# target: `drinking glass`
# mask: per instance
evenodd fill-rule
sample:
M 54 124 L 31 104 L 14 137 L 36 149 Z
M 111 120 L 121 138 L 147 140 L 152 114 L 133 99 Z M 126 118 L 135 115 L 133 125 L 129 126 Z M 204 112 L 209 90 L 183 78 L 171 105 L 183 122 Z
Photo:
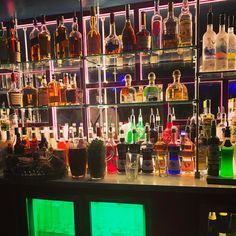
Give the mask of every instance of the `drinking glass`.
M 125 170 L 128 181 L 129 180 L 133 181 L 137 179 L 138 175 L 138 170 L 140 163 L 140 154 L 134 153 L 129 153 L 129 151 L 126 155 L 126 159 Z

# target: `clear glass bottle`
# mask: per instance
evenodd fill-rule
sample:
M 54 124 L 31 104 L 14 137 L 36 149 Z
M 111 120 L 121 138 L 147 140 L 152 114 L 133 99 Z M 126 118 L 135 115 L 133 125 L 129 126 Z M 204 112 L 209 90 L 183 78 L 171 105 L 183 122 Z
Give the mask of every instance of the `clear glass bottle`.
M 33 29 L 30 33 L 30 47 L 31 55 L 31 59 L 33 62 L 36 61 L 40 61 L 40 56 L 39 39 L 39 35 L 40 31 L 39 31 L 37 19 L 34 19 L 33 22 Z
M 78 57 L 80 57 L 82 54 L 82 34 L 79 32 L 78 27 L 78 18 L 75 16 L 73 17 L 72 30 L 69 35 L 69 57 L 73 58 Z
M 180 164 L 180 146 L 177 144 L 176 139 L 177 139 L 176 134 L 176 127 L 174 126 L 172 126 L 171 131 L 171 139 L 168 145 L 168 174 L 173 175 L 178 175 L 181 173 Z
M 225 129 L 227 125 L 227 117 L 225 112 L 222 112 L 221 115 L 220 123 L 217 126 L 217 128 L 216 132 L 217 136 L 220 140 L 221 144 L 224 140 L 224 135 Z
M 64 16 L 60 16 L 58 20 L 59 20 L 59 24 L 57 28 L 56 27 L 55 38 L 55 43 L 56 57 L 57 59 L 68 58 L 69 56 L 69 41 L 67 29 L 64 24 Z
M 152 42 L 152 49 L 161 49 L 162 47 L 162 38 L 163 26 L 162 17 L 160 13 L 159 4 L 159 0 L 155 0 L 154 3 L 154 7 L 155 7 L 154 11 L 154 15 L 152 16 L 151 23 Z
M 171 131 L 173 124 L 172 117 L 173 116 L 169 113 L 167 117 L 167 122 L 165 130 L 163 132 L 163 139 L 166 144 L 168 144 L 171 140 Z
M 153 111 L 153 109 L 151 109 L 150 120 L 150 142 L 153 144 L 155 144 L 157 140 L 158 136 L 158 135 L 155 125 L 155 117 Z
M 211 124 L 212 122 L 215 118 L 214 114 L 211 113 L 211 100 L 208 99 L 203 101 L 203 107 L 204 111 L 203 112 L 200 116 L 201 117 L 201 121 L 203 128 L 204 131 L 207 138 L 210 138 L 211 134 Z
M 0 22 L 0 64 L 3 64 L 8 62 L 8 44 L 6 30 L 5 32 L 3 22 Z
M 150 50 L 151 48 L 151 33 L 147 30 L 146 25 L 146 12 L 141 12 L 141 30 L 136 34 L 137 46 L 137 50 Z
M 17 88 L 17 77 L 15 73 L 12 73 L 11 76 L 11 88 L 8 92 L 8 95 L 9 105 L 15 107 L 22 107 L 23 105 L 23 95 L 20 89 Z
M 48 88 L 47 84 L 47 80 L 45 75 L 43 75 L 43 77 L 41 81 L 41 85 L 38 89 L 38 106 L 48 106 L 49 100 Z
M 52 81 L 48 83 L 48 87 L 49 101 L 49 106 L 58 106 L 60 102 L 60 88 L 59 84 L 56 80 L 56 79 L 55 75 L 52 75 Z
M 226 31 L 225 27 L 226 15 L 224 14 L 220 14 L 220 18 L 219 20 L 220 22 L 219 27 L 219 31 L 216 37 L 216 70 L 226 70 L 228 67 L 228 61 L 227 57 L 228 47 L 228 34 Z
M 40 55 L 40 59 L 42 60 L 51 59 L 51 37 L 50 33 L 47 28 L 46 23 L 46 17 L 44 14 L 41 19 L 41 28 L 39 36 L 39 41 Z
M 192 44 L 192 15 L 189 9 L 189 5 L 188 0 L 183 0 L 181 11 L 181 13 L 179 16 L 179 32 L 180 46 L 191 46 Z
M 23 106 L 26 107 L 37 107 L 38 103 L 38 99 L 37 101 L 38 95 L 38 90 L 33 86 L 32 81 L 29 77 L 25 87 L 22 89 L 23 99 Z
M 231 129 L 231 141 L 234 145 L 236 142 L 236 111 L 234 111 L 231 117 L 230 127 Z
M 158 126 L 158 137 L 157 141 L 154 145 L 155 159 L 155 173 L 159 175 L 160 177 L 164 177 L 167 176 L 167 146 L 163 139 L 163 128 L 162 126 Z
M 199 170 L 203 173 L 201 174 L 206 174 L 207 166 L 208 147 L 208 142 L 203 129 L 202 125 L 200 125 L 199 128 L 198 148 L 198 152 Z
M 136 49 L 136 36 L 130 20 L 130 6 L 128 3 L 125 8 L 126 10 L 126 20 L 125 25 L 122 32 L 122 38 L 123 52 L 134 52 Z
M 208 140 L 208 144 L 207 163 L 207 174 L 213 176 L 219 176 L 219 171 L 220 153 L 219 144 L 220 146 L 220 141 L 218 137 L 216 135 L 216 122 L 213 118 L 211 125 L 211 135 L 209 139 Z
M 168 5 L 168 13 L 167 18 L 164 19 L 163 23 L 164 27 L 163 34 L 163 47 L 166 48 L 174 48 L 178 47 L 179 43 L 179 20 L 174 15 L 174 6 L 173 2 L 169 2 Z
M 110 12 L 110 31 L 109 35 L 105 38 L 105 53 L 107 54 L 111 54 L 120 53 L 122 47 L 121 42 L 116 33 L 115 22 L 114 15 L 113 11 L 111 14 Z
M 236 36 L 234 32 L 235 20 L 234 16 L 232 15 L 231 14 L 228 18 L 228 50 L 227 54 L 228 58 L 228 69 L 231 70 L 235 70 L 236 68 Z
M 143 141 L 145 138 L 145 130 L 143 122 L 143 118 L 141 109 L 139 109 L 138 123 L 136 128 L 137 132 L 137 138 L 139 141 Z
M 18 37 L 18 33 L 16 27 L 17 24 L 16 19 L 11 19 L 11 20 L 8 27 L 7 28 L 7 34 L 8 46 L 8 50 L 9 62 L 12 63 L 20 63 L 21 61 L 21 46 L 20 41 Z
M 49 146 L 49 150 L 50 148 L 52 152 L 54 150 L 57 149 L 57 144 L 54 134 L 54 128 L 53 127 L 49 127 L 49 142 L 48 140 Z
M 202 57 L 202 71 L 214 71 L 215 69 L 216 51 L 216 34 L 214 30 L 213 29 L 213 15 L 211 7 L 210 9 L 207 16 L 207 29 L 203 36 L 203 40 Z
M 146 102 L 155 101 L 162 101 L 163 99 L 163 95 L 162 86 L 160 85 L 156 85 L 155 83 L 156 77 L 155 73 L 151 72 L 148 75 L 149 85 L 144 88 L 144 94 L 145 100 Z
M 91 8 L 90 29 L 90 30 L 87 35 L 87 55 L 92 55 L 101 54 L 101 36 L 98 30 L 97 29 L 96 9 L 93 5 Z
M 186 86 L 180 82 L 181 74 L 182 73 L 178 70 L 174 70 L 173 73 L 173 83 L 168 86 L 166 92 L 166 101 L 186 100 L 188 100 L 188 91 Z
M 131 86 L 132 78 L 130 74 L 127 74 L 125 77 L 125 87 L 122 88 L 120 92 L 120 103 L 130 103 L 135 102 L 135 98 L 136 92 L 135 88 L 134 88 Z
M 141 168 L 143 173 L 148 174 L 152 174 L 154 172 L 153 157 L 153 146 L 151 142 L 150 141 L 150 130 L 149 125 L 146 125 L 145 128 L 145 141 L 142 143 L 141 148 L 142 160 L 142 164 Z
M 231 142 L 230 139 L 231 134 L 230 133 L 230 127 L 228 126 L 226 126 L 225 133 L 225 139 L 222 145 L 221 146 L 221 150 L 220 155 L 221 153 L 220 164 L 220 171 L 219 173 L 221 177 L 231 178 L 234 176 L 234 172 L 233 168 L 234 162 L 233 163 L 234 157 L 234 147 Z

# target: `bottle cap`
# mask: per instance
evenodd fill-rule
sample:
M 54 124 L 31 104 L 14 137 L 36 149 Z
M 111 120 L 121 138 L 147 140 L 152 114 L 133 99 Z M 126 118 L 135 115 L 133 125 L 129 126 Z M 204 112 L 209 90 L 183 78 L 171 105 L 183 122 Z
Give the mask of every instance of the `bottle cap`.
M 112 11 L 110 14 L 110 24 L 114 24 L 114 13 Z
M 219 18 L 220 24 L 221 25 L 225 25 L 226 14 L 220 14 Z
M 62 22 L 64 22 L 64 16 L 62 14 L 60 17 L 59 15 L 59 20 Z
M 154 72 L 150 72 L 148 75 L 148 80 L 156 81 L 154 80 L 156 80 L 156 76 Z
M 229 28 L 234 27 L 235 19 L 234 20 L 234 15 L 230 15 L 228 18 L 228 26 Z
M 76 23 L 77 23 L 77 17 L 75 15 L 73 18 L 73 22 Z
M 207 99 L 203 101 L 203 108 L 207 108 L 211 107 L 211 100 L 209 99 Z
M 132 81 L 132 76 L 130 74 L 126 74 L 128 75 L 125 75 L 125 81 L 130 82 Z
M 173 72 L 173 76 L 176 77 L 180 77 L 181 75 L 181 74 L 180 70 L 174 70 Z

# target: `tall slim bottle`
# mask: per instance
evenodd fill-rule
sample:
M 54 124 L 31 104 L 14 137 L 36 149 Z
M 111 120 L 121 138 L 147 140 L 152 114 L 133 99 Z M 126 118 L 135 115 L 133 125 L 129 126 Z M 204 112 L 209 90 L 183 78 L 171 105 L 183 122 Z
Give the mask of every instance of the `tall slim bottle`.
M 3 27 L 4 27 L 3 22 L 0 22 L 0 64 L 3 64 L 8 62 L 8 47 L 7 36 L 6 32 Z
M 97 29 L 96 9 L 93 5 L 91 8 L 90 29 L 90 30 L 87 35 L 87 53 L 88 55 L 92 55 L 101 54 L 101 36 L 98 30 Z
M 110 31 L 109 35 L 105 38 L 105 50 L 106 54 L 109 54 L 120 53 L 122 45 L 121 42 L 118 37 L 116 33 L 115 22 L 115 17 L 113 12 L 111 13 L 110 14 Z
M 69 41 L 67 29 L 64 24 L 64 16 L 60 16 L 59 19 L 59 24 L 57 28 L 56 27 L 55 37 L 55 41 L 56 57 L 57 59 L 68 58 L 69 54 Z
M 229 178 L 234 176 L 233 166 L 234 160 L 234 147 L 231 142 L 230 139 L 230 128 L 228 125 L 225 130 L 225 138 L 224 142 L 221 147 L 221 151 L 220 166 L 220 176 L 223 177 Z
M 225 26 L 226 16 L 225 14 L 221 14 L 220 17 L 219 21 L 220 21 L 219 27 L 219 31 L 216 37 L 216 70 L 226 70 L 228 67 L 227 53 L 228 51 L 228 34 L 227 34 Z
M 179 17 L 179 32 L 180 42 L 180 46 L 191 46 L 192 44 L 192 15 L 189 9 L 189 5 L 188 0 L 183 0 L 181 11 L 181 13 Z
M 162 17 L 160 13 L 159 4 L 160 1 L 159 0 L 155 0 L 154 3 L 155 8 L 154 13 L 153 17 L 152 15 L 151 24 L 152 42 L 152 49 L 157 49 L 162 48 L 162 38 L 163 26 Z
M 234 33 L 235 19 L 233 15 L 230 15 L 228 18 L 228 50 L 227 54 L 228 58 L 228 69 L 231 70 L 235 70 L 236 68 L 236 35 Z
M 136 38 L 135 33 L 130 20 L 130 6 L 128 3 L 126 6 L 126 20 L 125 25 L 122 32 L 122 38 L 123 52 L 132 52 L 136 50 Z
M 211 136 L 208 140 L 208 161 L 207 159 L 208 167 L 208 172 L 207 170 L 208 175 L 215 176 L 219 176 L 219 168 L 220 156 L 220 152 L 219 148 L 220 142 L 219 138 L 216 135 L 216 121 L 214 120 L 212 120 L 211 127 Z
M 137 50 L 150 50 L 151 48 L 151 35 L 149 31 L 147 30 L 146 25 L 146 12 L 141 12 L 141 30 L 136 34 L 137 46 Z
M 137 139 L 140 141 L 143 141 L 145 138 L 145 129 L 144 127 L 142 113 L 140 108 L 139 110 L 138 123 L 136 128 L 137 130 L 137 137 L 138 135 Z
M 125 173 L 125 166 L 126 158 L 126 154 L 128 151 L 128 145 L 125 141 L 125 136 L 124 131 L 125 130 L 121 129 L 119 134 L 120 138 L 120 142 L 117 145 L 117 156 L 118 154 L 117 161 L 117 167 L 118 173 Z
M 39 42 L 40 54 L 40 58 L 41 60 L 50 59 L 51 57 L 51 37 L 50 33 L 47 28 L 46 23 L 46 17 L 44 14 L 41 19 L 41 28 L 39 36 Z
M 207 16 L 207 31 L 204 33 L 203 38 L 202 58 L 202 70 L 205 71 L 214 71 L 215 69 L 216 50 L 216 34 L 214 30 L 213 29 L 213 15 L 211 7 L 210 9 Z
M 39 61 L 40 59 L 40 54 L 39 39 L 39 35 L 40 31 L 39 31 L 37 19 L 34 19 L 33 22 L 33 29 L 30 33 L 30 43 L 31 59 L 33 61 Z

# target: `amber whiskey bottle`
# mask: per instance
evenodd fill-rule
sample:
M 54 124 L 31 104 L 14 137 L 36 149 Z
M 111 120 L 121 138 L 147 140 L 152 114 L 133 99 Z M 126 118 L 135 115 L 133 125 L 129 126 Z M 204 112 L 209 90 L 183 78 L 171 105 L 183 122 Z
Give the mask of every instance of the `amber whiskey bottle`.
M 34 61 L 38 61 L 40 60 L 40 56 L 39 39 L 39 34 L 40 32 L 38 28 L 37 20 L 35 18 L 33 21 L 33 25 L 34 27 L 30 34 L 30 44 L 31 60 Z

